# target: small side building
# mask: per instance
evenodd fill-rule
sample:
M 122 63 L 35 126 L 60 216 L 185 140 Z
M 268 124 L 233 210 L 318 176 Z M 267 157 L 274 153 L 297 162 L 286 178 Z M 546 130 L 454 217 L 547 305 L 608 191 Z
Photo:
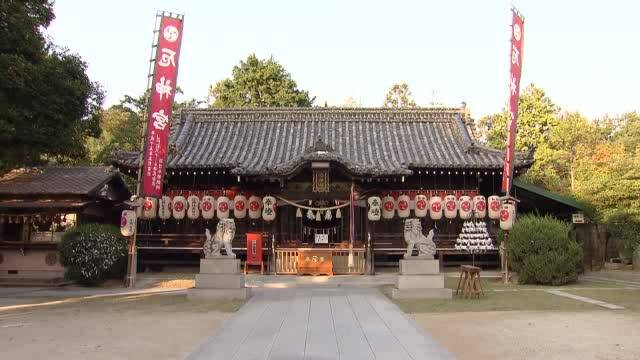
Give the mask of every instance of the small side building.
M 120 204 L 131 195 L 117 170 L 110 167 L 41 167 L 14 170 L 0 178 L 0 280 L 55 280 L 63 277 L 64 270 L 59 261 L 58 245 L 64 232 L 77 224 L 91 222 L 118 224 L 121 209 Z

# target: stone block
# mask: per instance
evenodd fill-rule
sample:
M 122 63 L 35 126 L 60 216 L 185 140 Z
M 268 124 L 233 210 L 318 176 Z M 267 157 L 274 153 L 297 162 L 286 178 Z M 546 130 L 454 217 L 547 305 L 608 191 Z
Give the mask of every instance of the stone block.
M 204 259 L 200 259 L 200 274 L 240 274 L 240 259 L 231 258 L 224 256 L 214 258 Z
M 429 289 L 444 288 L 444 274 L 435 274 L 433 275 L 398 275 L 396 286 L 399 289 Z
M 452 299 L 453 290 L 446 288 L 440 288 L 418 289 L 402 289 L 392 288 L 392 299 L 425 299 L 429 298 L 446 299 Z
M 226 289 L 234 289 L 243 288 L 245 284 L 245 279 L 243 274 L 197 274 L 195 284 L 197 288 Z
M 433 259 L 427 259 L 415 257 L 410 259 L 400 259 L 400 275 L 416 275 L 435 274 L 439 274 L 440 270 L 439 264 L 439 260 Z
M 230 289 L 206 289 L 192 288 L 187 291 L 187 296 L 189 300 L 201 300 L 224 299 L 235 299 L 244 300 L 250 297 L 251 293 L 250 288 Z

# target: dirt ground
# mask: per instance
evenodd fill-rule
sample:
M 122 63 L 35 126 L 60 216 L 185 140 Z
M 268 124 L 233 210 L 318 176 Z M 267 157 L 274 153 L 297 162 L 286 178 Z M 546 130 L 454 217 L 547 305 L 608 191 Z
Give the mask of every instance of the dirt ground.
M 185 295 L 146 295 L 144 296 L 131 296 L 21 309 L 17 311 L 0 311 L 0 359 L 182 359 L 208 337 L 225 320 L 233 314 L 231 312 L 242 304 L 226 304 L 221 307 L 217 304 L 213 309 L 210 304 L 188 301 Z M 22 299 L 21 303 L 29 303 L 30 299 Z M 46 299 L 37 299 L 38 304 Z
M 640 359 L 640 314 L 636 312 L 620 311 L 541 312 L 532 311 L 504 311 L 494 312 L 422 313 L 413 315 L 418 323 L 460 359 L 582 359 Z

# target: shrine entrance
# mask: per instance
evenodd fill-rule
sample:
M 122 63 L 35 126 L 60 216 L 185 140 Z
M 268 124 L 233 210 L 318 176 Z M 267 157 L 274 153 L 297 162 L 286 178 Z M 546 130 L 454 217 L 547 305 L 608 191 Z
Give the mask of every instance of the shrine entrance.
M 286 204 L 279 209 L 288 225 L 288 231 L 281 232 L 274 246 L 276 274 L 319 275 L 350 274 L 363 274 L 365 270 L 365 247 L 363 241 L 356 241 L 360 238 L 355 235 L 355 227 L 360 217 L 361 210 L 356 202 L 352 206 L 349 200 L 321 199 L 312 200 L 308 199 L 294 201 L 284 198 L 278 200 Z M 352 230 L 354 235 L 350 235 Z

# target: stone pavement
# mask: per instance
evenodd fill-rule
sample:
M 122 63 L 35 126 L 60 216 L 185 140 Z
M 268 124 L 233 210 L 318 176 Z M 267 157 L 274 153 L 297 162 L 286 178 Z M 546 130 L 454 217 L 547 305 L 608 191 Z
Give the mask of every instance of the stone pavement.
M 278 289 L 254 288 L 252 297 L 242 309 L 226 322 L 204 343 L 188 356 L 187 360 L 206 359 L 276 359 L 280 360 L 307 359 L 319 360 L 324 359 L 452 359 L 452 355 L 416 325 L 414 321 L 375 288 L 332 288 L 296 287 Z

